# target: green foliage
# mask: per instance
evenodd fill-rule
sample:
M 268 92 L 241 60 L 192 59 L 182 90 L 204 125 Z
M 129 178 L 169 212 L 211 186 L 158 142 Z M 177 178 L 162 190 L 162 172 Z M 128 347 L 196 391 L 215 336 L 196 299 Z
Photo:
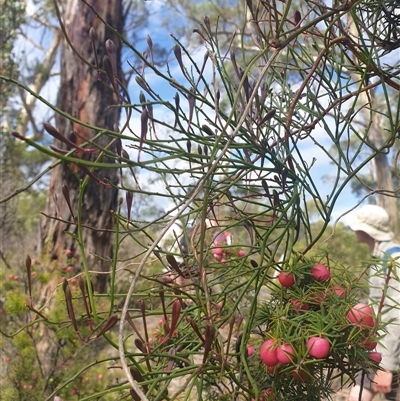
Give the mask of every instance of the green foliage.
M 0 69 L 0 74 L 11 77 L 15 77 L 19 74 L 16 61 L 15 63 L 13 46 L 18 34 L 18 30 L 20 26 L 24 21 L 25 1 L 7 1 L 2 1 L 1 8 L 2 6 L 2 12 L 0 16 L 0 46 L 2 50 L 2 63 Z M 0 110 L 3 110 L 4 104 L 8 97 L 12 94 L 15 89 L 16 88 L 10 85 L 6 85 L 3 80 L 0 85 L 2 96 L 0 101 L 2 106 Z
M 8 291 L 6 300 L 4 306 L 5 312 L 9 314 L 11 318 L 12 317 L 19 317 L 23 315 L 26 311 L 26 306 L 27 300 L 26 295 L 18 291 Z
M 364 244 L 358 244 L 354 233 L 343 224 L 340 223 L 334 227 L 330 226 L 327 227 L 323 234 L 310 252 L 310 255 L 325 255 L 327 260 L 331 259 L 345 266 L 349 266 L 356 276 L 358 274 L 362 264 L 369 259 L 369 248 Z M 307 244 L 305 243 L 304 238 L 301 238 L 295 246 L 294 248 L 298 250 L 304 249 Z M 322 222 L 319 222 L 311 225 L 311 230 L 316 233 L 321 230 Z
M 45 206 L 46 200 L 46 196 L 44 192 L 39 192 L 33 191 L 30 193 L 26 192 L 20 196 L 16 213 L 16 219 L 15 224 L 17 225 L 18 229 L 25 233 L 29 233 L 33 236 L 37 236 L 38 232 L 39 222 L 39 211 L 43 210 Z
M 37 175 L 49 158 L 44 154 L 35 150 L 28 150 L 26 144 L 15 141 L 15 138 L 10 137 L 10 131 L 15 128 L 21 121 L 21 105 L 18 100 L 19 93 L 17 87 L 4 80 L 0 80 L 0 167 L 2 179 L 2 198 L 8 195 Z M 16 79 L 20 78 L 23 63 L 15 47 L 16 40 L 21 33 L 22 28 L 26 22 L 27 17 L 25 13 L 26 1 L 10 1 L 6 0 L 1 3 L 2 12 L 0 18 L 0 43 L 2 51 L 1 58 L 0 74 L 10 79 Z M 34 231 L 32 223 L 39 220 L 32 212 L 39 211 L 43 204 L 43 198 L 37 203 L 31 200 L 26 191 L 21 202 L 30 201 L 30 205 L 20 204 L 16 198 L 6 203 L 2 202 L 0 213 L 2 217 L 0 224 L 1 234 L 2 252 L 12 264 L 16 261 L 12 258 L 15 250 L 13 244 L 17 243 L 29 251 L 30 242 L 29 240 L 22 244 L 23 235 L 21 231 L 27 230 Z M 45 194 L 40 192 L 39 187 L 30 193 L 38 199 Z
M 20 399 L 18 394 L 18 390 L 15 388 L 8 387 L 2 389 L 2 396 L 4 401 L 16 401 Z
M 75 218 L 54 217 L 74 241 L 81 257 L 79 265 L 72 254 L 54 262 L 46 252 L 31 266 L 28 262 L 18 280 L 12 279 L 2 306 L 1 329 L 8 339 L 1 344 L 11 361 L 3 385 L 9 399 L 32 400 L 34 392 L 47 398 L 112 400 L 122 398 L 161 400 L 180 397 L 189 401 L 196 390 L 200 400 L 227 399 L 251 400 L 271 388 L 277 401 L 302 397 L 311 401 L 331 394 L 334 375 L 347 382 L 359 371 L 372 366 L 362 340 L 382 334 L 380 322 L 368 331 L 349 323 L 344 317 L 366 287 L 361 279 L 367 260 L 366 249 L 356 246 L 354 235 L 340 225 L 328 226 L 343 188 L 379 153 L 387 151 L 387 142 L 377 149 L 370 147 L 366 136 L 358 134 L 356 142 L 348 133 L 357 134 L 356 111 L 347 118 L 348 104 L 356 105 L 361 94 L 367 91 L 364 65 L 368 64 L 382 90 L 395 83 L 391 74 L 394 67 L 380 64 L 374 43 L 341 36 L 342 24 L 339 14 L 362 30 L 358 17 L 363 14 L 366 1 L 344 5 L 305 4 L 303 16 L 290 2 L 274 4 L 247 1 L 253 25 L 242 29 L 254 43 L 247 63 L 238 55 L 246 51 L 219 39 L 218 30 L 229 38 L 233 24 L 219 24 L 216 17 L 199 21 L 198 32 L 208 51 L 199 65 L 190 51 L 176 40 L 172 51 L 177 63 L 161 69 L 121 35 L 121 43 L 136 56 L 132 69 L 140 96 L 128 100 L 126 86 L 111 79 L 120 107 L 126 111 L 127 122 L 119 132 L 108 127 L 89 127 L 97 133 L 89 147 L 96 155 L 95 161 L 82 157 L 84 150 L 69 148 L 69 154 L 52 150 L 39 141 L 26 140 L 40 153 L 85 170 L 79 180 L 79 207 L 85 200 L 84 194 L 89 188 L 117 186 L 122 196 L 117 210 L 105 210 L 114 217 L 114 257 L 109 260 L 109 288 L 103 295 L 94 291 L 91 283 L 95 277 L 86 260 L 96 251 L 85 244 L 84 233 L 104 234 L 101 217 L 105 205 L 98 205 L 98 219 L 90 226 L 82 224 L 82 209 L 73 210 Z M 260 365 L 259 345 L 269 337 L 296 344 L 296 362 L 271 373 Z M 314 161 L 303 152 L 309 139 L 321 155 L 331 161 L 335 180 L 326 195 L 315 184 Z M 159 246 L 163 236 L 177 220 L 193 225 L 187 232 L 188 255 Z M 35 220 L 28 218 L 31 199 L 38 199 L 33 209 L 42 207 L 45 197 L 26 192 L 20 202 L 18 216 L 21 231 L 34 231 Z M 310 334 L 327 337 L 333 349 L 327 358 L 310 359 L 305 343 Z M 312 280 L 309 270 L 317 262 L 326 263 L 333 277 L 325 283 Z M 282 269 L 294 272 L 296 285 L 286 290 L 278 285 L 276 277 Z M 111 183 L 98 177 L 100 169 L 119 169 L 125 182 Z M 369 148 L 369 156 L 356 164 L 343 141 L 349 139 L 356 155 Z M 175 98 L 161 95 L 156 78 L 174 88 Z M 233 232 L 234 243 L 216 244 L 216 235 Z M 392 116 L 386 135 L 393 140 L 397 134 L 397 117 Z M 312 305 L 306 312 L 293 311 L 292 299 Z M 92 67 L 101 84 L 109 84 L 110 76 Z M 202 13 L 208 3 L 189 4 L 190 12 Z M 159 212 L 171 203 L 177 204 L 176 215 Z M 334 293 L 334 284 L 346 287 L 344 299 Z M 294 383 L 293 372 L 315 379 Z M 102 135 L 114 141 L 105 149 L 99 143 Z M 253 358 L 247 350 L 247 344 L 257 347 Z M 25 86 L 1 75 L 2 82 Z M 8 269 L 13 269 L 4 265 L 1 274 L 6 278 Z M 368 104 L 373 119 L 375 104 Z M 127 177 L 136 174 L 127 188 Z M 46 344 L 55 352 L 46 353 Z M 132 152 L 129 159 L 122 150 Z M 315 130 L 323 126 L 323 135 Z M 176 381 L 185 382 L 178 389 Z M 371 35 L 368 30 L 358 36 Z M 150 204 L 153 210 L 142 210 Z
M 27 312 L 28 299 L 26 293 L 22 291 L 21 277 L 18 281 L 8 279 L 12 284 L 12 288 L 7 290 L 5 300 L 0 312 L 0 328 L 2 333 L 6 334 L 12 338 L 1 337 L 2 356 L 5 368 L 2 378 L 2 399 L 24 401 L 43 401 L 44 394 L 49 394 L 58 389 L 57 393 L 62 399 L 69 400 L 74 397 L 83 398 L 104 390 L 105 386 L 117 379 L 118 375 L 109 374 L 106 364 L 113 364 L 116 356 L 105 363 L 100 362 L 102 358 L 110 357 L 110 353 L 105 347 L 105 343 L 101 338 L 87 345 L 82 345 L 68 319 L 63 295 L 57 291 L 57 299 L 54 307 L 44 320 L 36 315 L 34 324 L 27 324 L 34 314 Z M 33 299 L 40 299 L 40 290 L 44 288 L 40 282 L 33 280 Z M 55 353 L 47 352 L 48 342 L 57 344 Z M 87 324 L 87 319 L 82 319 L 79 326 L 84 334 Z M 80 306 L 78 296 L 74 303 L 78 312 Z M 66 379 L 77 375 L 76 379 L 66 384 Z M 51 375 L 47 376 L 46 369 L 50 363 L 51 369 Z M 99 363 L 90 362 L 94 354 Z M 105 395 L 105 400 L 112 400 Z M 44 337 L 47 342 L 41 343 Z M 44 268 L 36 265 L 36 268 Z M 81 371 L 81 375 L 76 374 Z
M 374 365 L 369 359 L 370 350 L 366 344 L 369 340 L 374 341 L 374 331 L 372 327 L 351 325 L 347 317 L 348 310 L 357 302 L 360 284 L 355 280 L 352 272 L 339 267 L 329 266 L 331 272 L 337 271 L 329 280 L 320 282 L 311 277 L 311 269 L 319 260 L 305 260 L 300 256 L 289 265 L 282 268 L 295 276 L 295 284 L 287 289 L 274 283 L 271 289 L 272 299 L 260 307 L 257 322 L 259 327 L 266 327 L 248 363 L 260 390 L 270 388 L 277 399 L 293 400 L 304 399 L 317 401 L 324 397 L 329 397 L 332 390 L 327 382 L 336 376 L 341 376 L 345 381 L 355 377 L 355 373 Z M 293 363 L 282 364 L 269 369 L 261 362 L 259 354 L 261 345 L 267 339 L 273 339 L 276 349 L 283 344 L 292 346 L 294 352 L 292 356 Z M 327 358 L 315 358 L 309 355 L 309 350 L 306 346 L 308 340 L 315 336 L 328 340 L 331 348 Z

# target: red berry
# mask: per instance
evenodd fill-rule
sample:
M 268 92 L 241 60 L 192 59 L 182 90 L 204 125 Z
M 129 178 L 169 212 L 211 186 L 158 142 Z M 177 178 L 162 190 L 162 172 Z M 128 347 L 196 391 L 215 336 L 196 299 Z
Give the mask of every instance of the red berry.
M 238 257 L 244 257 L 246 254 L 247 253 L 243 250 L 239 250 L 238 253 Z
M 73 253 L 70 249 L 66 249 L 65 251 L 66 255 L 68 258 L 72 257 Z
M 263 393 L 259 394 L 257 401 L 267 401 L 274 400 L 274 399 L 271 388 L 266 388 Z M 254 397 L 253 399 L 252 397 L 252 401 L 255 401 Z
M 370 352 L 369 355 L 369 359 L 375 363 L 378 364 L 382 361 L 382 357 L 381 353 L 377 352 Z
M 267 401 L 274 400 L 274 398 L 271 387 L 264 390 L 264 392 L 260 395 L 259 396 L 259 401 Z
M 247 355 L 250 356 L 254 353 L 254 351 L 255 347 L 251 345 L 247 346 Z
M 300 375 L 298 371 L 294 371 L 292 374 L 292 377 L 297 380 L 304 382 L 307 380 L 307 374 L 303 371 L 300 372 Z
M 373 312 L 371 307 L 363 303 L 359 303 L 355 305 L 354 305 L 347 315 L 348 318 L 351 323 L 354 324 L 361 326 L 366 326 L 373 327 L 374 325 L 374 321 Z
M 336 285 L 333 286 L 334 294 L 337 296 L 342 299 L 345 298 L 345 289 L 339 285 L 334 284 Z
M 271 339 L 263 343 L 260 350 L 260 357 L 263 363 L 268 366 L 271 367 L 275 366 L 279 363 L 277 356 L 277 349 L 276 345 L 275 340 Z
M 301 311 L 305 311 L 309 309 L 309 304 L 304 302 L 302 302 L 299 300 L 292 300 L 291 302 L 293 309 L 294 309 L 298 312 Z
M 311 337 L 307 342 L 306 346 L 309 351 L 309 354 L 313 357 L 320 359 L 324 358 L 328 356 L 330 351 L 330 344 L 328 340 L 324 338 L 320 337 Z
M 364 342 L 363 345 L 367 348 L 372 351 L 373 350 L 376 348 L 377 344 L 377 342 L 375 341 L 367 341 L 369 342 Z
M 312 299 L 314 303 L 319 304 L 320 304 L 327 301 L 327 295 L 325 291 L 320 291 L 311 295 L 311 299 Z
M 278 361 L 282 364 L 288 364 L 292 362 L 293 362 L 294 355 L 294 351 L 291 345 L 289 344 L 281 344 L 277 349 L 277 357 Z
M 214 305 L 215 310 L 219 311 L 221 310 L 223 306 L 223 302 L 221 301 L 217 303 Z
M 221 248 L 213 248 L 212 251 L 214 255 L 222 255 L 223 253 L 223 249 Z
M 314 279 L 318 281 L 325 281 L 329 280 L 330 276 L 330 273 L 328 269 L 325 265 L 321 264 L 315 264 L 311 269 L 311 274 Z
M 279 273 L 278 278 L 278 279 L 280 283 L 283 287 L 289 287 L 293 286 L 295 282 L 293 273 L 283 271 Z
M 266 368 L 268 374 L 272 376 L 275 376 L 279 371 L 279 365 L 274 365 L 276 366 L 267 366 L 267 370 Z

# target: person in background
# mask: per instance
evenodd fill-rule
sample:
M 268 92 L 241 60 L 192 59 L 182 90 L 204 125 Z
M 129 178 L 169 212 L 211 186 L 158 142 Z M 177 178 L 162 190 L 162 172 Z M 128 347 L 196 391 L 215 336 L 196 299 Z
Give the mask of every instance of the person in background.
M 232 236 L 230 232 L 226 231 L 223 231 L 219 228 L 215 230 L 213 237 L 213 241 L 211 246 L 214 257 L 217 261 L 225 262 L 228 258 L 228 254 L 229 252 L 227 248 L 232 245 Z
M 231 246 L 232 244 L 232 235 L 230 232 L 226 231 L 221 232 L 219 229 L 215 232 L 214 237 L 213 246 Z
M 348 221 L 349 227 L 355 232 L 358 242 L 368 244 L 372 257 L 379 259 L 376 265 L 371 265 L 369 273 L 369 295 L 374 304 L 375 313 L 382 297 L 387 271 L 387 265 L 391 259 L 396 260 L 391 276 L 381 315 L 381 321 L 387 323 L 386 329 L 387 333 L 377 346 L 377 351 L 382 354 L 382 361 L 380 365 L 383 370 L 377 370 L 365 375 L 361 386 L 361 374 L 357 377 L 356 384 L 352 389 L 350 393 L 349 401 L 371 401 L 376 394 L 384 394 L 385 400 L 400 401 L 399 379 L 400 357 L 400 284 L 399 280 L 400 270 L 400 245 L 393 241 L 394 234 L 390 229 L 388 213 L 382 208 L 376 205 L 364 205 Z M 362 394 L 360 399 L 360 391 Z

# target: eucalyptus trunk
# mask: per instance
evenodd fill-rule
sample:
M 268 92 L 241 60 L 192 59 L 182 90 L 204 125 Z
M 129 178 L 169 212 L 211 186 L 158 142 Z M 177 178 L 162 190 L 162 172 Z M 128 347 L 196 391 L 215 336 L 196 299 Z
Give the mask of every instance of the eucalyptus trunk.
M 398 234 L 399 232 L 398 220 L 397 201 L 396 197 L 394 195 L 395 192 L 393 183 L 392 170 L 388 160 L 388 156 L 387 152 L 380 152 L 382 153 L 377 153 L 373 160 L 373 163 L 377 190 L 379 190 L 377 198 L 377 203 L 389 213 L 391 225 L 394 232 Z M 368 137 L 368 142 L 377 148 L 384 146 L 384 139 L 382 135 L 384 131 L 384 125 L 383 118 L 379 116 L 375 113 L 373 122 Z
M 373 159 L 373 176 L 376 182 L 377 196 L 377 204 L 382 207 L 388 212 L 390 219 L 391 227 L 397 235 L 399 232 L 399 225 L 397 205 L 397 200 L 395 193 L 392 175 L 392 170 L 388 158 L 388 151 L 376 153 Z M 383 115 L 376 111 L 379 107 L 375 90 L 371 90 L 367 92 L 363 91 L 359 93 L 359 104 L 363 105 L 360 114 L 363 118 L 364 129 L 368 129 L 368 143 L 375 149 L 381 148 L 388 139 L 381 134 L 385 131 L 385 123 Z M 350 32 L 356 40 L 360 36 L 356 28 L 356 24 L 351 18 L 348 22 L 350 26 Z M 354 78 L 357 83 L 357 75 L 350 73 Z
M 96 33 L 97 58 L 100 62 L 106 54 L 105 43 L 107 39 L 112 39 L 117 49 L 117 66 L 120 71 L 121 46 L 117 38 L 83 1 L 69 0 L 66 5 L 62 16 L 67 34 L 73 47 L 63 38 L 61 46 L 61 72 L 60 86 L 57 101 L 57 107 L 78 120 L 99 127 L 110 129 L 119 122 L 120 108 L 109 107 L 118 103 L 117 97 L 103 81 L 98 79 L 98 72 L 83 62 L 76 53 L 89 63 L 95 66 L 95 57 L 89 31 L 93 27 Z M 57 268 L 68 261 L 66 255 L 72 255 L 73 267 L 77 273 L 83 268 L 76 241 L 66 231 L 77 235 L 77 228 L 62 191 L 63 184 L 68 188 L 73 212 L 76 217 L 78 212 L 79 182 L 86 177 L 80 169 L 70 164 L 64 163 L 52 171 L 47 202 L 46 214 L 58 219 L 47 218 L 43 228 L 43 239 L 44 249 L 56 263 Z M 117 190 L 103 186 L 91 179 L 84 189 L 82 206 L 80 210 L 83 229 L 83 242 L 89 270 L 103 272 L 108 272 L 111 267 L 110 259 L 113 255 L 113 219 L 111 211 L 117 208 Z M 90 2 L 94 10 L 109 24 L 120 32 L 123 30 L 122 0 L 97 0 Z M 61 134 L 78 145 L 87 141 L 91 141 L 98 132 L 74 123 L 59 113 L 56 117 L 56 127 Z M 118 182 L 117 171 L 113 169 L 96 169 L 92 173 L 102 181 L 114 184 Z M 98 274 L 94 283 L 95 290 L 99 292 L 107 291 L 108 274 Z M 104 135 L 94 141 L 100 147 L 105 149 L 113 138 Z M 56 139 L 54 145 L 63 149 L 70 148 Z M 91 160 L 95 159 L 98 155 L 91 155 Z M 103 158 L 104 162 L 111 162 Z

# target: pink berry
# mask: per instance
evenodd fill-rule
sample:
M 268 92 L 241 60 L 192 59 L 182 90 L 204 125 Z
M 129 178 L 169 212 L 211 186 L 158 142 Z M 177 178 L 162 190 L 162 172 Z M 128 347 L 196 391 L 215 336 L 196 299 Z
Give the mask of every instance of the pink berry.
M 247 254 L 246 253 L 245 251 L 241 249 L 241 250 L 238 251 L 238 257 L 243 257 Z
M 294 276 L 292 273 L 284 271 L 283 271 L 279 273 L 278 278 L 278 279 L 280 283 L 283 287 L 289 287 L 293 286 L 295 282 L 294 277 Z
M 271 339 L 266 341 L 262 344 L 260 351 L 260 357 L 263 363 L 268 366 L 272 367 L 277 365 L 279 361 L 277 357 L 277 348 L 275 342 L 275 340 Z
M 382 361 L 382 357 L 381 353 L 377 352 L 370 352 L 369 355 L 369 359 L 375 363 L 378 364 Z
M 374 325 L 374 321 L 373 312 L 371 307 L 363 303 L 359 303 L 355 305 L 354 305 L 347 315 L 348 318 L 351 323 L 356 325 L 373 327 Z
M 311 269 L 311 274 L 314 279 L 318 281 L 325 281 L 329 280 L 330 276 L 330 273 L 328 269 L 325 265 L 321 264 L 315 264 Z
M 214 255 L 222 255 L 223 253 L 223 249 L 221 248 L 213 248 L 212 251 Z
M 314 303 L 319 304 L 320 304 L 327 301 L 328 298 L 326 292 L 324 291 L 320 291 L 311 295 L 311 299 L 312 299 Z
M 247 346 L 247 355 L 250 356 L 254 353 L 254 351 L 255 347 L 251 345 Z
M 291 303 L 294 310 L 296 310 L 296 312 L 305 311 L 309 309 L 309 304 L 304 302 L 302 302 L 299 300 L 292 300 Z
M 345 298 L 346 292 L 345 294 L 345 290 L 342 286 L 335 284 L 333 287 L 334 294 L 340 298 L 342 299 Z
M 311 337 L 307 342 L 306 346 L 309 351 L 310 355 L 315 358 L 320 359 L 324 358 L 328 356 L 330 351 L 330 344 L 328 340 L 324 338 L 320 337 Z
M 373 350 L 376 348 L 377 344 L 377 342 L 375 341 L 371 341 L 369 342 L 365 342 L 363 343 L 365 347 L 372 351 Z
M 289 344 L 281 344 L 277 349 L 277 355 L 278 361 L 282 364 L 288 364 L 292 362 L 293 362 L 294 355 L 294 351 L 291 345 Z
M 302 371 L 301 371 L 299 375 L 298 371 L 294 371 L 292 374 L 292 377 L 297 380 L 300 381 L 305 382 L 307 380 L 307 376 L 306 372 Z
M 220 311 L 222 309 L 223 303 L 222 301 L 219 302 L 214 305 L 215 310 Z

